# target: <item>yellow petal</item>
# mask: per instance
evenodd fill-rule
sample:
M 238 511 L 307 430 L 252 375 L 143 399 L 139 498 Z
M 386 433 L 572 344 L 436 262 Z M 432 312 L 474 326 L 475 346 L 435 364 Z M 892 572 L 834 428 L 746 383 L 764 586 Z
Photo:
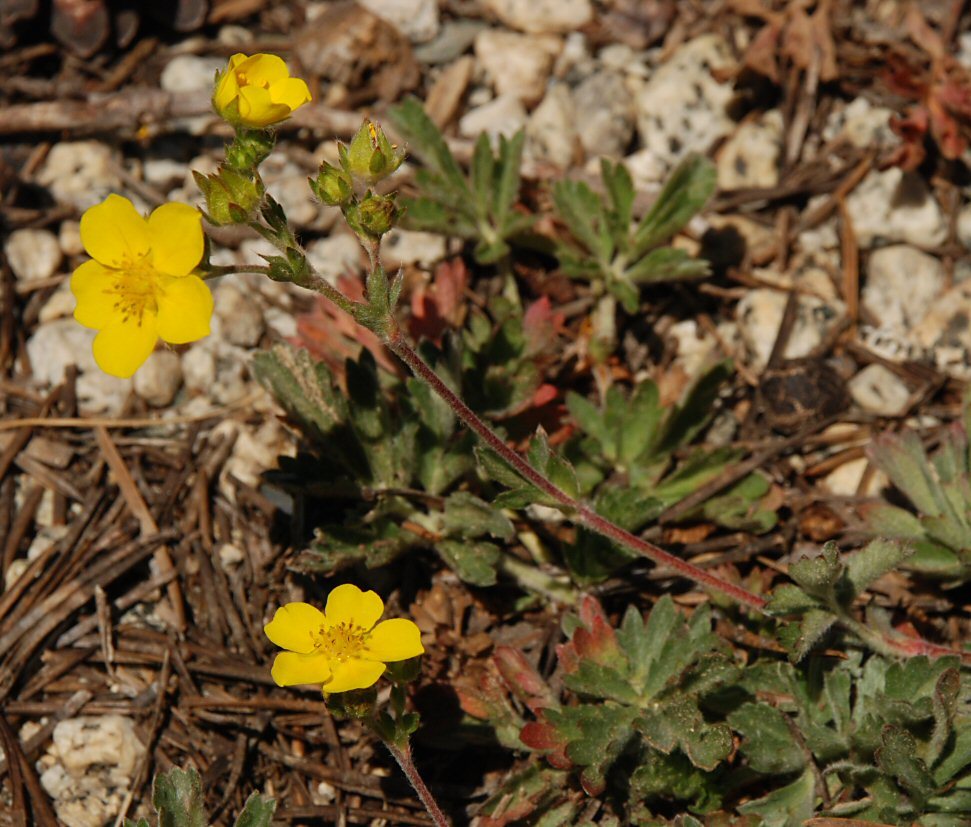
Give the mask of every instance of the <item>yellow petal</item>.
M 237 97 L 239 90 L 236 75 L 231 62 L 229 67 L 220 74 L 213 96 L 213 105 L 218 112 L 222 112 L 229 107 L 233 100 Z
M 302 654 L 291 652 L 283 652 L 276 655 L 271 671 L 272 679 L 280 686 L 286 686 L 302 684 L 322 684 L 330 679 L 332 674 L 328 659 L 323 655 L 314 653 L 310 654 Z
M 121 321 L 124 315 L 116 305 L 117 297 L 114 292 L 118 271 L 109 269 L 92 259 L 81 264 L 72 274 L 70 286 L 77 302 L 74 314 L 75 319 L 84 326 L 97 329 L 101 329 Z
M 314 606 L 301 602 L 291 602 L 277 609 L 272 620 L 264 626 L 264 631 L 271 642 L 280 647 L 298 653 L 310 653 L 314 647 L 312 634 L 317 632 L 325 623 L 324 614 Z
M 148 254 L 150 246 L 148 225 L 144 218 L 138 214 L 133 205 L 127 198 L 112 194 L 102 203 L 88 209 L 82 216 L 80 223 L 80 233 L 83 246 L 92 257 L 104 265 L 117 268 L 134 263 Z
M 292 111 L 311 101 L 310 91 L 305 81 L 298 78 L 288 78 L 271 85 L 269 89 L 271 99 L 273 103 L 286 105 Z
M 202 214 L 199 210 L 186 204 L 171 202 L 160 206 L 153 211 L 148 220 L 153 265 L 156 270 L 174 276 L 185 276 L 199 264 L 204 252 L 204 238 L 201 223 Z
M 354 659 L 350 659 L 346 661 L 333 664 L 333 676 L 329 681 L 325 682 L 322 688 L 325 693 L 334 693 L 343 692 L 370 687 L 379 679 L 386 669 L 384 663 Z
M 182 344 L 195 341 L 209 335 L 211 318 L 213 311 L 213 297 L 208 287 L 202 279 L 194 275 L 175 277 L 160 275 L 158 283 L 158 334 L 164 341 L 174 344 Z
M 260 53 L 253 56 L 237 65 L 236 70 L 245 75 L 248 84 L 265 87 L 289 77 L 289 72 L 285 63 L 278 55 Z
M 229 62 L 229 69 L 236 69 L 239 65 L 249 59 L 249 56 L 243 53 L 236 53 L 230 57 Z
M 365 657 L 379 661 L 391 662 L 409 659 L 423 653 L 424 649 L 420 640 L 420 631 L 416 624 L 408 619 L 397 618 L 380 622 L 368 636 L 363 651 Z
M 153 314 L 147 312 L 142 314 L 140 322 L 130 317 L 128 321 L 114 324 L 101 330 L 95 338 L 93 345 L 94 358 L 101 369 L 109 374 L 123 378 L 128 378 L 140 367 L 152 352 L 157 341 L 156 322 Z
M 343 584 L 330 591 L 324 612 L 328 626 L 334 626 L 344 623 L 355 625 L 369 631 L 379 619 L 384 609 L 383 600 L 373 591 L 362 592 L 355 584 Z
M 254 127 L 263 127 L 285 119 L 289 116 L 290 112 L 289 108 L 283 104 L 274 104 L 267 89 L 255 86 L 245 86 L 240 88 L 238 102 L 240 119 L 245 124 Z

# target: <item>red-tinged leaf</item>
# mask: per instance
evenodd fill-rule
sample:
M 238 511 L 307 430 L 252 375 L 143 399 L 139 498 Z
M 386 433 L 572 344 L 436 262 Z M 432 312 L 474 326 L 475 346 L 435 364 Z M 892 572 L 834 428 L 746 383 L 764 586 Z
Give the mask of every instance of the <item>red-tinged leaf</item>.
M 393 374 L 399 373 L 397 363 L 384 347 L 376 335 L 357 323 L 346 313 L 321 296 L 309 312 L 296 316 L 297 335 L 290 340 L 290 344 L 307 349 L 315 358 L 324 362 L 335 375 L 343 377 L 345 359 L 357 357 L 363 347 L 369 350 L 381 368 Z M 363 301 L 363 285 L 359 279 L 351 277 L 340 277 L 336 286 L 348 298 L 354 301 Z
M 927 80 L 922 71 L 916 71 L 912 66 L 899 56 L 890 54 L 887 59 L 887 67 L 884 71 L 882 77 L 883 82 L 892 93 L 917 101 L 921 101 L 925 98 L 928 88 Z
M 962 73 L 958 76 L 951 76 L 942 83 L 935 85 L 932 91 L 933 95 L 942 105 L 956 116 L 963 119 L 971 119 L 971 76 Z
M 943 156 L 949 160 L 954 160 L 961 157 L 967 145 L 959 124 L 955 119 L 944 107 L 939 99 L 932 95 L 927 102 L 927 106 L 931 127 L 931 131 Z
M 543 679 L 520 651 L 508 646 L 498 646 L 493 656 L 493 660 L 504 683 L 514 695 L 535 713 L 544 708 L 554 705 L 555 700 L 549 687 Z
M 570 769 L 574 763 L 567 757 L 566 750 L 568 743 L 555 728 L 541 721 L 526 723 L 520 733 L 520 740 L 527 747 L 536 750 L 543 751 L 547 760 L 555 769 Z
M 558 335 L 562 332 L 565 319 L 562 313 L 553 311 L 551 302 L 547 296 L 543 296 L 531 304 L 526 310 L 523 317 L 523 328 L 527 343 L 526 353 L 535 354 L 544 352 L 552 348 L 556 343 Z
M 901 144 L 883 161 L 883 166 L 887 167 L 896 166 L 906 171 L 911 171 L 918 168 L 926 156 L 925 139 L 929 126 L 929 120 L 926 110 L 920 107 L 912 107 L 904 117 L 891 117 L 889 124 L 892 131 L 901 138 Z
M 592 595 L 584 595 L 581 599 L 578 612 L 578 615 L 582 623 L 589 629 L 593 626 L 595 620 L 600 619 L 606 624 L 607 618 L 600 603 Z
M 591 629 L 578 628 L 573 636 L 572 644 L 581 659 L 588 659 L 599 664 L 611 663 L 619 652 L 615 631 L 601 618 L 594 618 Z
M 571 642 L 567 644 L 560 644 L 556 646 L 556 652 L 558 661 L 563 670 L 568 674 L 576 672 L 579 666 L 579 657 Z
M 411 294 L 411 317 L 408 323 L 409 332 L 415 340 L 422 338 L 437 342 L 448 328 L 460 328 L 464 320 L 467 306 L 464 298 L 469 280 L 468 268 L 460 257 L 438 265 L 431 284 L 419 284 Z
M 531 407 L 541 407 L 557 400 L 559 396 L 559 392 L 555 386 L 545 383 L 535 390 L 530 402 Z
M 601 771 L 587 768 L 580 775 L 580 782 L 583 789 L 590 797 L 599 797 L 604 791 L 606 787 L 606 783 Z
M 458 699 L 460 708 L 467 714 L 474 718 L 481 720 L 488 720 L 490 717 L 490 706 L 485 697 L 475 690 L 470 687 L 456 684 L 453 687 Z

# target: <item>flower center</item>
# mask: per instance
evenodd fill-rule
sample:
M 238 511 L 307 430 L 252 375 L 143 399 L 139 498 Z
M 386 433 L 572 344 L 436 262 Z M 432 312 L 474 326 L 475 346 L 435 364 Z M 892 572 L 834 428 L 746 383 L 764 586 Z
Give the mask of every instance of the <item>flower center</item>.
M 245 71 L 236 71 L 236 77 L 237 83 L 239 87 L 243 87 L 251 85 L 257 86 L 263 88 L 268 88 L 269 84 L 265 81 L 261 83 L 257 82 L 252 82 L 248 77 Z
M 149 255 L 134 261 L 126 261 L 117 269 L 114 282 L 105 292 L 114 297 L 114 309 L 122 314 L 124 324 L 133 320 L 140 326 L 145 312 L 156 314 L 158 309 L 157 300 L 157 273 L 151 265 Z
M 330 627 L 321 626 L 316 634 L 312 634 L 316 653 L 326 655 L 329 659 L 342 662 L 358 656 L 364 647 L 369 636 L 368 631 L 363 627 L 351 623 L 344 622 Z

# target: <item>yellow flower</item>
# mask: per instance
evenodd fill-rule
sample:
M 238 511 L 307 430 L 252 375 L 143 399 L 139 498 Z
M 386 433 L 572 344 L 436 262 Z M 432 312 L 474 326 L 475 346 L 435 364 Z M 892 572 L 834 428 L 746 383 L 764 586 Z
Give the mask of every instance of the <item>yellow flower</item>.
M 298 108 L 312 100 L 307 84 L 301 79 L 290 77 L 286 64 L 279 56 L 267 54 L 249 56 L 238 52 L 230 58 L 227 69 L 218 76 L 213 97 L 213 106 L 222 117 L 231 123 L 253 128 L 262 128 L 286 119 Z
M 208 335 L 213 306 L 212 295 L 203 280 L 192 273 L 203 257 L 204 241 L 200 210 L 185 204 L 167 203 L 155 209 L 146 221 L 127 198 L 112 194 L 103 202 L 85 211 L 80 221 L 81 242 L 92 259 L 80 265 L 73 273 L 70 286 L 78 303 L 73 316 L 83 325 L 100 331 L 93 342 L 94 359 L 105 372 L 120 377 L 130 377 L 152 352 L 159 338 L 174 344 L 188 343 Z
M 324 693 L 338 693 L 372 686 L 385 671 L 385 663 L 406 660 L 424 653 L 417 625 L 408 619 L 392 619 L 376 624 L 385 607 L 381 599 L 374 591 L 363 592 L 354 584 L 344 584 L 334 589 L 328 597 L 324 612 L 306 603 L 290 603 L 277 610 L 272 621 L 264 627 L 265 633 L 274 644 L 289 651 L 276 655 L 271 674 L 278 686 L 302 684 L 321 684 Z

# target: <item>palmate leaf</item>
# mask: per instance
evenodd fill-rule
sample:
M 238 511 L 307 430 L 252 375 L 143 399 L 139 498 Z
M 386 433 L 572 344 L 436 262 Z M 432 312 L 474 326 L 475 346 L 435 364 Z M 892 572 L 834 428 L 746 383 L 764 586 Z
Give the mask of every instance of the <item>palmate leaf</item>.
M 457 195 L 461 192 L 467 199 L 472 197 L 462 171 L 448 147 L 441 133 L 425 112 L 421 103 L 418 99 L 411 97 L 389 110 L 388 116 L 395 128 L 407 142 L 409 152 L 419 157 L 422 161 L 443 178 Z
M 693 258 L 686 250 L 670 247 L 663 247 L 651 251 L 624 272 L 623 277 L 632 283 L 641 284 L 699 279 L 710 275 L 711 269 L 708 260 Z
M 205 810 L 205 799 L 199 774 L 194 770 L 173 769 L 157 775 L 153 784 L 152 803 L 158 814 L 158 827 L 207 827 L 208 819 Z
M 270 827 L 276 808 L 276 800 L 264 798 L 258 794 L 254 793 L 248 798 L 243 810 L 235 821 L 235 827 Z
M 761 798 L 741 805 L 738 809 L 740 813 L 753 815 L 759 817 L 759 824 L 765 827 L 788 827 L 801 824 L 812 817 L 815 809 L 815 780 L 811 769 L 807 768 L 795 781 L 788 785 L 774 790 Z

